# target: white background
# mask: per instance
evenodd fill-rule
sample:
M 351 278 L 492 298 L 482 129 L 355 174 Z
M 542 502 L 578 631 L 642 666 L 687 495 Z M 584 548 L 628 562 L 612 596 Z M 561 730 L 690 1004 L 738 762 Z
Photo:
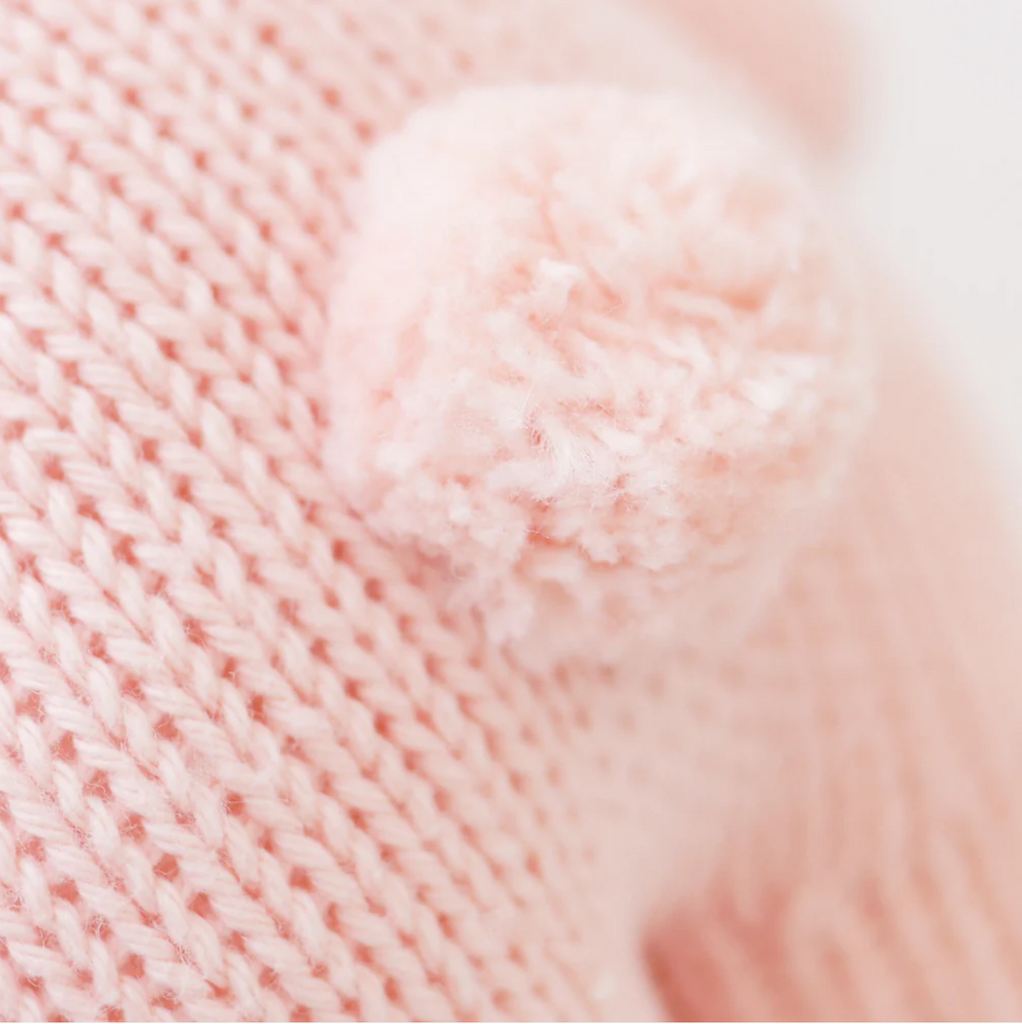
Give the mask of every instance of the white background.
M 1018 512 L 1022 512 L 1022 0 L 840 0 L 857 30 L 865 68 L 861 78 L 866 97 L 850 187 L 856 216 L 884 260 L 897 274 L 934 341 L 951 359 L 985 426 L 988 445 L 1006 471 Z

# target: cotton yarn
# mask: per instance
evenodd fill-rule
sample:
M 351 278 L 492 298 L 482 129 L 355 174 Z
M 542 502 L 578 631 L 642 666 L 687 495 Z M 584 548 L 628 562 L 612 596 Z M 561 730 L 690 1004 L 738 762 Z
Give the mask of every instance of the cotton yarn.
M 327 457 L 341 493 L 380 536 L 450 561 L 451 606 L 479 607 L 492 642 L 514 639 L 516 651 L 542 672 L 556 659 L 591 650 L 610 662 L 649 645 L 733 643 L 779 572 L 796 530 L 832 489 L 868 408 L 866 343 L 853 291 L 806 183 L 779 149 L 690 94 L 632 94 L 611 88 L 547 86 L 473 90 L 415 115 L 399 134 L 374 148 L 356 196 L 327 338 L 332 424 Z
M 327 368 L 345 248 L 358 237 L 357 189 L 376 149 L 424 108 L 441 109 L 467 89 L 559 85 L 717 97 L 751 123 L 761 118 L 655 13 L 610 0 L 292 0 L 0 0 L 0 1018 L 11 1020 L 421 1020 L 1016 1016 L 1022 1012 L 1017 773 L 1017 583 L 975 455 L 900 320 L 885 321 L 878 414 L 818 538 L 800 554 L 750 640 L 724 653 L 689 645 L 670 657 L 613 659 L 585 647 L 538 662 L 487 635 L 474 612 L 450 608 L 446 568 L 354 511 L 328 444 L 338 368 Z M 549 299 L 570 277 L 545 263 Z

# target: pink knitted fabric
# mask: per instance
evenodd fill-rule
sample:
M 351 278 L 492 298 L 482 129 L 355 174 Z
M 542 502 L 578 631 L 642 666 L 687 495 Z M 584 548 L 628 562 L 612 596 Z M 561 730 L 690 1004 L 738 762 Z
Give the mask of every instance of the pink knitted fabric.
M 968 437 L 899 320 L 883 320 L 879 412 L 843 489 L 834 491 L 867 407 L 866 355 L 836 246 L 782 168 L 788 143 L 767 126 L 766 158 L 730 157 L 764 117 L 686 46 L 685 33 L 658 19 L 671 5 L 594 0 L 0 0 L 0 1018 L 44 1020 L 529 1019 L 1007 1017 L 1022 1015 L 1022 830 L 1015 788 L 1021 722 L 1017 575 Z M 821 146 L 834 125 L 791 99 L 792 24 L 770 52 L 722 44 Z M 402 193 L 397 229 L 371 191 L 404 171 L 471 175 L 465 206 Z M 600 204 L 552 201 L 622 132 L 637 162 L 593 169 Z M 689 265 L 677 237 L 626 230 L 657 209 L 700 227 Z M 542 364 L 540 416 L 517 365 Z M 788 556 L 823 506 L 830 516 L 790 567 Z M 688 132 L 691 98 L 711 104 L 703 128 Z M 493 161 L 451 126 L 492 139 Z M 507 146 L 522 158 L 509 193 Z M 380 460 L 395 435 L 406 462 Z M 752 637 L 729 627 L 762 612 Z M 456 430 L 476 446 L 467 470 Z M 465 364 L 484 394 L 458 385 Z M 515 121 L 531 88 L 534 119 Z M 492 321 L 490 297 L 516 324 Z M 677 607 L 677 633 L 656 617 Z

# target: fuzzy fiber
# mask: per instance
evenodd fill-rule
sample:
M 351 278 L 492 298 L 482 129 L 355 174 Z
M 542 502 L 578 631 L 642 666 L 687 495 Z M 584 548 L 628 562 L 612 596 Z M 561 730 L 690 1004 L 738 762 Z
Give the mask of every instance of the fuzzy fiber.
M 480 608 L 492 639 L 566 655 L 588 648 L 614 658 L 622 644 L 731 638 L 749 619 L 791 546 L 789 540 L 830 489 L 866 409 L 865 343 L 853 291 L 805 182 L 781 150 L 689 94 L 632 94 L 620 89 L 522 86 L 470 91 L 414 116 L 397 136 L 379 143 L 367 162 L 331 313 L 328 363 L 333 428 L 327 455 L 342 494 L 387 541 L 410 542 L 449 565 L 452 604 Z
M 968 434 L 899 317 L 873 322 L 887 297 L 863 304 L 881 344 L 877 410 L 810 543 L 796 552 L 751 636 L 735 640 L 841 468 L 867 390 L 853 302 L 808 192 L 732 69 L 822 147 L 821 117 L 837 130 L 841 81 L 813 0 L 0 0 L 0 1019 L 16 1021 L 397 1021 L 1022 1019 L 1020 583 Z M 703 60 L 698 38 L 732 64 Z

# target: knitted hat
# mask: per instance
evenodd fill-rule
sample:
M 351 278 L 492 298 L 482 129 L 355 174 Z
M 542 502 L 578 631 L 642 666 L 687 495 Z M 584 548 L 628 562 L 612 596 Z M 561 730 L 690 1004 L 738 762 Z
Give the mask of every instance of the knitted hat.
M 1009 1016 L 1022 1014 L 1022 884 L 1017 879 L 1018 591 L 990 490 L 934 376 L 873 284 L 813 186 L 815 155 L 842 137 L 845 66 L 817 4 L 732 0 L 730 22 L 712 0 L 0 0 L 0 1018 L 12 1020 L 411 1020 Z

